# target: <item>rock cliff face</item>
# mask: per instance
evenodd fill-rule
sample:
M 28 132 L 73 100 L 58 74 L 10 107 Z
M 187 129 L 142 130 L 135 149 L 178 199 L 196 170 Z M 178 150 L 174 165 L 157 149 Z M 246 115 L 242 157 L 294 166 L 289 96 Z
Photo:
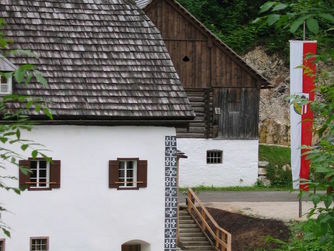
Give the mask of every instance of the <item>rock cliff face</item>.
M 289 69 L 285 66 L 283 61 L 278 56 L 274 55 L 270 56 L 266 54 L 264 48 L 261 47 L 257 47 L 244 56 L 245 61 L 274 84 L 272 89 L 261 90 L 259 127 L 259 135 L 260 143 L 288 145 L 290 142 L 290 131 L 289 108 L 289 102 L 287 99 L 289 96 Z

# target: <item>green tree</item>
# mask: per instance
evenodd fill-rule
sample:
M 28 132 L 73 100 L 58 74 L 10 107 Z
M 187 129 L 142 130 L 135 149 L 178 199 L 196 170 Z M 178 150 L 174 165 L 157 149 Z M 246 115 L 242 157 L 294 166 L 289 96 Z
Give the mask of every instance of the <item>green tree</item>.
M 52 115 L 49 109 L 47 108 L 42 100 L 36 98 L 13 94 L 0 97 L 0 169 L 2 169 L 2 173 L 10 166 L 18 166 L 23 173 L 27 173 L 28 169 L 18 165 L 19 160 L 22 158 L 20 153 L 12 150 L 15 147 L 21 149 L 22 152 L 30 152 L 32 158 L 40 156 L 50 161 L 47 155 L 43 153 L 44 150 L 42 145 L 27 139 L 21 138 L 21 131 L 31 131 L 33 124 L 27 113 L 32 110 L 43 113 L 51 119 L 52 119 Z M 46 85 L 47 81 L 36 68 L 36 67 L 30 64 L 25 64 L 19 66 L 14 72 L 0 72 L 0 76 L 5 79 L 11 78 L 18 84 L 28 85 L 30 81 L 35 80 L 41 84 Z M 35 56 L 32 52 L 20 50 L 10 50 L 9 47 L 12 41 L 7 40 L 3 32 L 4 20 L 0 18 L 0 54 L 6 57 L 6 55 L 25 54 L 29 56 Z M 16 179 L 16 177 L 5 175 L 0 175 L 0 189 L 9 191 L 13 191 L 20 195 L 21 190 L 15 186 L 8 185 L 8 181 Z M 10 236 L 10 228 L 0 218 L 0 229 L 3 231 L 5 235 Z M 1 201 L 0 206 L 0 212 L 8 211 L 7 210 Z M 20 108 L 14 109 L 12 105 L 14 103 L 19 105 Z

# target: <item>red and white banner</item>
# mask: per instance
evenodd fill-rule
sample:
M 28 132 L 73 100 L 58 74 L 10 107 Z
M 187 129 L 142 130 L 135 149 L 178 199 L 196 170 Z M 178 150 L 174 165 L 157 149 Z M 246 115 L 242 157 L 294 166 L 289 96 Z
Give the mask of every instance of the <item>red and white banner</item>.
M 313 114 L 310 108 L 310 104 L 301 106 L 298 102 L 293 102 L 290 107 L 291 140 L 291 163 L 293 183 L 293 188 L 308 191 L 308 184 L 300 184 L 300 179 L 309 179 L 309 170 L 310 162 L 306 159 L 305 150 L 301 146 L 312 146 Z M 315 68 L 314 57 L 310 57 L 311 54 L 316 55 L 316 41 L 290 41 L 290 95 L 303 97 L 311 101 L 314 101 L 314 96 L 315 80 L 314 76 L 315 72 Z

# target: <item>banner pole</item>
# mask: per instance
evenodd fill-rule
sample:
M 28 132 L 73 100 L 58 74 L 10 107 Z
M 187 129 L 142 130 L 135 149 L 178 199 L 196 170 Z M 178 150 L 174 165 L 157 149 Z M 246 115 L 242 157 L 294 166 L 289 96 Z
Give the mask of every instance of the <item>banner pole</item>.
M 303 39 L 305 42 L 306 38 L 306 23 L 304 20 L 303 29 Z
M 302 216 L 302 199 L 300 195 L 299 200 L 299 218 L 303 217 Z
M 300 219 L 302 216 L 302 203 L 301 194 L 302 190 L 300 189 L 300 185 L 299 186 L 299 195 L 300 193 L 299 200 L 299 206 L 298 210 L 299 214 L 298 213 Z M 307 40 L 306 39 L 306 23 L 304 20 L 303 27 L 303 41 Z M 298 182 L 300 183 L 300 181 Z
M 300 185 L 299 186 L 299 190 L 300 194 L 299 199 L 299 218 L 303 217 L 302 216 L 302 198 L 301 193 L 302 195 L 302 189 L 300 189 Z M 303 41 L 307 40 L 306 39 L 306 23 L 304 20 L 303 27 Z M 300 181 L 298 182 L 300 183 Z

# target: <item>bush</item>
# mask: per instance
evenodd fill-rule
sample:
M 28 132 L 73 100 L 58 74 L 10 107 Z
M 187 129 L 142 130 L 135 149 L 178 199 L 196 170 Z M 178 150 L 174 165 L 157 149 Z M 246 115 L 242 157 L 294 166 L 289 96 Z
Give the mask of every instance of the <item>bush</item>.
M 292 188 L 292 176 L 290 167 L 285 169 L 281 168 L 285 165 L 290 165 L 290 161 L 291 155 L 290 148 L 286 147 L 275 146 L 263 145 L 259 145 L 259 159 L 262 160 L 268 161 L 269 163 L 266 170 L 267 172 L 267 179 L 271 181 L 271 186 L 279 187 L 283 187 Z
M 285 187 L 292 188 L 292 176 L 291 171 L 290 169 L 284 170 L 283 170 L 281 166 L 269 164 L 269 165 L 267 168 L 267 179 L 270 180 L 271 184 L 271 186 L 280 187 Z

